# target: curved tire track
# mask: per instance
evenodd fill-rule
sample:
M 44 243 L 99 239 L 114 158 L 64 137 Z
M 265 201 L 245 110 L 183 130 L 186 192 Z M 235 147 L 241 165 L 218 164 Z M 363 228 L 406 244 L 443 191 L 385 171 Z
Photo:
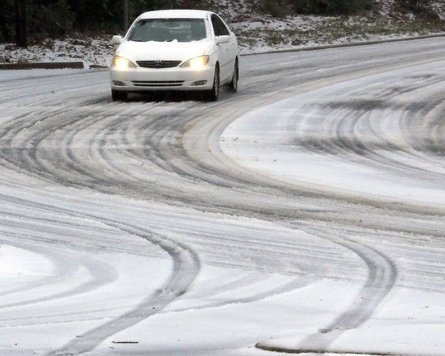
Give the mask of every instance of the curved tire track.
M 9 201 L 16 205 L 30 207 L 78 218 L 86 218 L 98 221 L 108 226 L 145 240 L 159 247 L 169 255 L 173 262 L 172 272 L 161 288 L 142 301 L 132 310 L 102 325 L 79 336 L 59 350 L 49 353 L 49 355 L 78 355 L 92 350 L 109 337 L 157 313 L 186 292 L 195 279 L 200 269 L 200 261 L 196 253 L 184 244 L 176 242 L 138 227 L 129 225 L 123 222 L 115 221 L 91 214 L 75 212 L 70 210 L 32 202 L 18 198 L 1 195 L 2 201 Z
M 326 240 L 350 250 L 360 258 L 366 266 L 367 270 L 367 279 L 357 294 L 349 308 L 341 313 L 331 323 L 324 327 L 317 333 L 307 336 L 294 348 L 274 346 L 272 347 L 267 343 L 260 342 L 256 344 L 257 348 L 269 351 L 292 353 L 312 353 L 323 354 L 327 352 L 336 352 L 336 350 L 330 348 L 330 345 L 347 330 L 358 328 L 370 318 L 391 291 L 397 280 L 397 268 L 393 261 L 375 248 L 354 240 L 352 238 L 334 234 L 330 231 L 325 231 L 314 228 L 305 228 L 305 230 Z

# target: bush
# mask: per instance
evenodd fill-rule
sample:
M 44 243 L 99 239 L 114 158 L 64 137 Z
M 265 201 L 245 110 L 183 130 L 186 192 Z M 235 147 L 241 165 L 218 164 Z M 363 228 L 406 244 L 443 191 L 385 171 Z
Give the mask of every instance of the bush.
M 423 18 L 426 18 L 432 20 L 440 20 L 438 15 L 433 9 L 432 4 L 430 0 L 399 0 L 398 6 L 401 11 L 408 11 L 413 13 Z
M 373 0 L 280 0 L 276 1 L 270 0 L 263 0 L 261 8 L 266 12 L 274 16 L 283 16 L 289 13 L 289 7 L 297 13 L 304 14 L 330 15 L 337 14 L 352 14 L 361 11 L 367 11 L 373 9 Z
M 291 0 L 295 11 L 299 13 L 310 14 L 330 15 L 331 14 L 351 14 L 356 13 L 360 11 L 370 11 L 373 7 L 373 0 Z
M 425 1 L 413 0 L 400 0 L 399 3 L 400 8 L 413 12 L 417 12 L 422 6 Z
M 263 1 L 263 5 L 261 3 L 260 10 L 274 17 L 284 17 L 289 14 L 290 7 L 289 1 L 285 0 L 277 0 L 273 1 Z

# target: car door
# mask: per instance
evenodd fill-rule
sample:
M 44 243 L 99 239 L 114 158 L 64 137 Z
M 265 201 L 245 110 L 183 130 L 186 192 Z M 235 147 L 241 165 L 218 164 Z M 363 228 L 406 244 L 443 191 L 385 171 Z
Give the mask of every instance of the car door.
M 225 22 L 221 19 L 221 21 L 226 29 L 227 33 L 229 33 L 230 38 L 230 42 L 228 47 L 229 53 L 229 57 L 231 63 L 232 61 L 232 67 L 233 67 L 235 59 L 237 58 L 238 54 L 238 44 L 236 36 L 229 28 Z
M 218 45 L 219 49 L 220 75 L 221 82 L 226 82 L 230 80 L 232 76 L 233 70 L 233 62 L 234 60 L 231 48 L 232 48 L 232 42 L 231 34 L 227 27 L 221 19 L 216 15 L 212 13 L 211 19 L 215 37 L 215 41 L 219 41 Z M 220 42 L 223 38 L 224 42 Z

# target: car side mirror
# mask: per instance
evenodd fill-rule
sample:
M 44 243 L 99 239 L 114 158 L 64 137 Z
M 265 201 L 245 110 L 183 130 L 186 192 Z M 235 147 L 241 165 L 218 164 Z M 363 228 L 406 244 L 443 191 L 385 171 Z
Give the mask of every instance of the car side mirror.
M 216 43 L 219 44 L 224 43 L 228 43 L 230 40 L 230 36 L 228 35 L 221 35 L 223 36 L 218 36 L 216 39 Z
M 123 36 L 117 35 L 116 35 L 112 37 L 112 42 L 115 44 L 119 44 L 121 43 L 123 38 L 121 37 Z

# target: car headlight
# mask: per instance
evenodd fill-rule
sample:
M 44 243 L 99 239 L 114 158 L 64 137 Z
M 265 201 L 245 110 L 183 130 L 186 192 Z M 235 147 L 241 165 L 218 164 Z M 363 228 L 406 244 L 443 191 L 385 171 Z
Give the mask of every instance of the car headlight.
M 134 63 L 127 59 L 126 58 L 115 55 L 112 60 L 112 68 L 119 70 L 125 70 L 131 68 L 136 68 L 136 66 Z
M 195 70 L 201 70 L 205 68 L 211 58 L 207 55 L 203 55 L 205 56 L 196 57 L 189 60 L 188 60 L 181 65 L 182 68 L 189 68 Z

